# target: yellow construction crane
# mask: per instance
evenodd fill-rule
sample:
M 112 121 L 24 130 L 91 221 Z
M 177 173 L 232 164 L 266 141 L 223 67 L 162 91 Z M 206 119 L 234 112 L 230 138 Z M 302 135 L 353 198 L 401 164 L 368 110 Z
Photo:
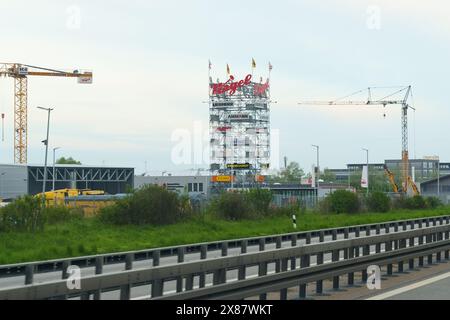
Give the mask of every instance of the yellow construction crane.
M 303 101 L 298 103 L 301 105 L 337 105 L 344 106 L 367 105 L 376 105 L 385 107 L 388 105 L 401 105 L 402 109 L 401 122 L 402 126 L 401 130 L 402 134 L 402 166 L 401 170 L 402 174 L 402 192 L 406 193 L 409 185 L 417 195 L 418 191 L 409 174 L 408 138 L 408 120 L 407 113 L 409 108 L 416 110 L 408 104 L 408 100 L 411 94 L 411 86 L 404 86 L 402 87 L 397 87 L 397 90 L 380 99 L 372 99 L 372 93 L 374 89 L 380 89 L 383 87 L 370 87 L 366 89 L 360 90 L 349 95 L 330 101 Z M 368 95 L 367 100 L 343 100 L 362 93 L 366 91 Z M 404 94 L 402 99 L 394 99 L 391 97 L 397 97 L 402 94 Z
M 88 71 L 73 70 L 71 72 L 39 67 L 17 63 L 0 63 L 0 76 L 9 77 L 14 78 L 14 163 L 27 163 L 27 116 L 28 76 L 42 76 L 61 77 L 78 78 L 78 83 L 84 83 L 91 84 L 93 75 L 92 72 Z

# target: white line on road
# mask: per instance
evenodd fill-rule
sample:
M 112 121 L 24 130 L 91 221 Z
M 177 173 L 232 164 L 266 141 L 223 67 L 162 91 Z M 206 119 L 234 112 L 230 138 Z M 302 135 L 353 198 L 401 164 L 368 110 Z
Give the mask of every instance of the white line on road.
M 416 289 L 423 286 L 442 280 L 446 278 L 450 277 L 450 272 L 448 272 L 441 275 L 424 280 L 413 284 L 396 289 L 388 292 L 371 297 L 365 300 L 381 300 L 389 298 L 393 296 L 398 295 L 405 292 Z

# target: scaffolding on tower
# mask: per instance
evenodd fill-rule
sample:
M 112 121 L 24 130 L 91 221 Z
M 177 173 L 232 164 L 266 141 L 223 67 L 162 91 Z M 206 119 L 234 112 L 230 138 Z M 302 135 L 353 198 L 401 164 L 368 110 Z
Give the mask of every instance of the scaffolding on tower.
M 261 76 L 258 82 L 254 81 L 253 75 L 249 74 L 242 78 L 237 79 L 232 75 L 228 73 L 228 80 L 222 83 L 218 78 L 214 83 L 210 75 L 209 80 L 209 108 L 210 156 L 210 168 L 211 174 L 216 181 L 243 183 L 261 182 L 270 165 L 270 92 L 269 77 L 265 81 Z

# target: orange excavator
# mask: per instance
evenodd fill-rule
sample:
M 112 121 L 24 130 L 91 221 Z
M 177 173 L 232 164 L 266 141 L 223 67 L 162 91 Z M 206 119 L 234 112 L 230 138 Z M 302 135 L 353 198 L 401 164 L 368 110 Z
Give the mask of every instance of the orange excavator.
M 394 192 L 397 193 L 399 192 L 399 188 L 395 181 L 394 174 L 390 171 L 386 165 L 384 165 L 384 169 L 387 176 Z M 408 176 L 407 180 L 407 184 L 408 185 L 404 186 L 405 193 L 408 188 L 408 186 L 411 187 L 412 190 L 414 195 L 419 195 L 420 193 L 416 185 L 410 176 Z

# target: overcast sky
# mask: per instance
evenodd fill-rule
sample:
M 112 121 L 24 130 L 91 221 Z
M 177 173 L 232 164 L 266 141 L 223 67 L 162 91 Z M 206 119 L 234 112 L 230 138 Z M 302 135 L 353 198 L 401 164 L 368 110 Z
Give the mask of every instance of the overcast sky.
M 313 99 L 332 99 L 369 86 L 412 85 L 415 111 L 410 113 L 410 156 L 439 155 L 442 161 L 450 161 L 449 135 L 446 130 L 450 116 L 448 105 L 450 64 L 450 4 L 446 1 L 379 0 L 315 1 L 156 1 L 60 1 L 0 0 L 0 62 L 16 62 L 53 68 L 89 69 L 94 71 L 94 84 L 78 85 L 74 79 L 54 78 L 29 78 L 28 163 L 42 163 L 44 152 L 41 142 L 45 135 L 45 113 L 35 106 L 56 107 L 52 114 L 50 147 L 59 146 L 58 155 L 71 156 L 86 164 L 134 166 L 137 173 L 143 172 L 145 160 L 150 174 L 166 170 L 175 174 L 190 168 L 206 168 L 208 164 L 176 165 L 171 160 L 171 152 L 176 143 L 170 139 L 176 130 L 192 130 L 198 120 L 206 131 L 208 127 L 208 105 L 202 102 L 207 100 L 208 58 L 213 63 L 212 76 L 225 78 L 227 62 L 236 78 L 243 78 L 249 71 L 252 56 L 258 65 L 254 75 L 266 76 L 268 60 L 273 66 L 271 77 L 272 99 L 278 102 L 271 107 L 272 129 L 280 129 L 280 159 L 284 156 L 296 161 L 308 171 L 315 160 L 315 153 L 310 144 L 320 144 L 321 167 L 338 168 L 350 163 L 366 161 L 361 147 L 370 148 L 370 161 L 381 162 L 385 159 L 399 158 L 401 152 L 400 107 L 348 107 L 342 108 L 297 106 L 297 101 Z M 5 113 L 5 141 L 0 144 L 0 163 L 13 162 L 13 80 L 1 78 L 0 83 L 0 110 Z

